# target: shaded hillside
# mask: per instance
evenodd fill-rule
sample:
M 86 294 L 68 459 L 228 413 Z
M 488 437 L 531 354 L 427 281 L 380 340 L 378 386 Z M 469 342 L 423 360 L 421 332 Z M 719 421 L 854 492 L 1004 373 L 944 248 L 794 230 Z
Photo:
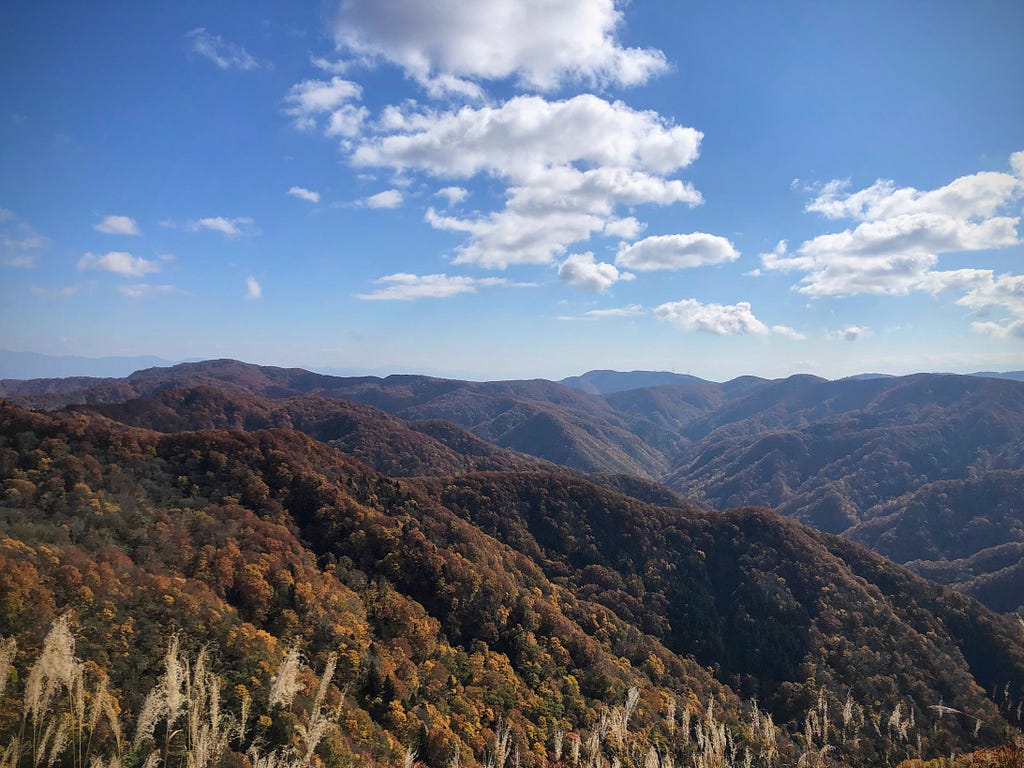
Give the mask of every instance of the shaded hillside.
M 6 494 L 0 524 L 0 634 L 16 634 L 26 651 L 36 648 L 46 623 L 70 608 L 83 641 L 81 653 L 108 668 L 129 704 L 155 677 L 154 663 L 170 629 L 180 628 L 192 646 L 212 640 L 233 674 L 230 698 L 262 678 L 286 643 L 300 642 L 310 662 L 339 652 L 338 688 L 348 716 L 338 754 L 389 757 L 416 743 L 430 766 L 443 766 L 461 744 L 469 761 L 485 754 L 500 716 L 509 717 L 525 765 L 541 765 L 556 728 L 585 734 L 632 684 L 641 696 L 633 727 L 655 740 L 672 738 L 662 720 L 667 694 L 696 717 L 711 701 L 743 739 L 745 707 L 725 686 L 756 694 L 796 739 L 808 710 L 824 701 L 835 719 L 850 693 L 865 709 L 843 754 L 856 765 L 878 765 L 894 734 L 871 724 L 899 708 L 916 713 L 925 754 L 945 754 L 957 745 L 1005 743 L 1010 733 L 1006 717 L 983 691 L 1007 683 L 1018 698 L 1024 685 L 1024 645 L 1014 625 L 949 590 L 930 585 L 858 547 L 811 531 L 763 510 L 739 510 L 722 515 L 681 507 L 653 507 L 582 479 L 543 472 L 485 473 L 453 478 L 394 481 L 293 429 L 151 433 L 84 413 L 42 415 L 4 406 L 0 410 L 0 468 Z M 968 718 L 937 720 L 931 708 L 943 703 L 982 720 L 979 732 Z M 287 739 L 288 723 L 262 737 Z
M 945 702 L 972 697 L 974 682 L 1019 679 L 1024 670 L 1024 652 L 1016 624 L 992 614 L 976 602 L 923 580 L 856 545 L 813 531 L 764 510 L 750 508 L 721 513 L 651 506 L 604 491 L 582 480 L 548 475 L 487 473 L 443 481 L 416 480 L 446 506 L 542 565 L 547 575 L 585 598 L 601 603 L 678 652 L 690 653 L 745 695 L 755 696 L 785 720 L 797 715 L 816 694 L 804 677 L 811 669 L 816 682 L 869 700 L 890 697 L 898 690 L 940 693 Z M 922 711 L 939 702 L 916 701 Z
M 379 471 L 390 476 L 451 475 L 473 471 L 557 468 L 533 457 L 499 448 L 449 424 L 434 422 L 407 423 L 382 411 L 362 404 L 316 396 L 306 396 L 272 400 L 241 392 L 202 387 L 166 390 L 149 397 L 131 400 L 125 403 L 74 407 L 75 411 L 97 413 L 124 424 L 165 432 L 212 429 L 253 430 L 272 428 L 295 429 L 354 456 Z
M 1024 471 L 994 471 L 969 480 L 942 481 L 929 484 L 908 495 L 877 507 L 873 517 L 848 530 L 847 537 L 858 541 L 932 579 L 951 585 L 977 597 L 995 610 L 1012 611 L 1024 606 Z
M 716 427 L 690 448 L 691 457 L 664 478 L 664 482 L 684 494 L 718 507 L 749 503 L 763 504 L 827 531 L 840 532 L 875 513 L 871 509 L 936 480 L 960 479 L 993 469 L 1016 469 L 1024 465 L 1024 386 L 1015 382 L 956 376 L 917 376 L 904 379 L 830 382 L 802 381 L 779 392 L 790 380 L 776 386 L 773 397 L 760 390 L 715 412 L 689 431 Z

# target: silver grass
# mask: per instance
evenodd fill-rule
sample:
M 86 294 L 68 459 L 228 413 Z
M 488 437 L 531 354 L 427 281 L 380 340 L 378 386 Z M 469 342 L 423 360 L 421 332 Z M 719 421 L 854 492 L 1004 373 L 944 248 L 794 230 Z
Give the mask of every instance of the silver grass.
M 13 664 L 17 651 L 17 645 L 16 640 L 12 637 L 0 637 L 0 699 L 4 695 L 10 674 L 13 670 Z
M 293 646 L 287 653 L 284 660 L 278 670 L 277 674 L 273 679 L 268 703 L 272 707 L 280 703 L 286 707 L 290 706 L 295 695 L 299 690 L 298 674 L 300 669 L 300 655 L 297 647 Z

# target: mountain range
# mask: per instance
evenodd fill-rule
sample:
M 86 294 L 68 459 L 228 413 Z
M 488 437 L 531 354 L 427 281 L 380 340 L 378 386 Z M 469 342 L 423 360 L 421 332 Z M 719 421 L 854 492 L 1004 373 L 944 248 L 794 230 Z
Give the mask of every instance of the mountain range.
M 695 715 L 716 705 L 740 741 L 754 700 L 779 723 L 782 748 L 793 758 L 827 746 L 853 766 L 1007 742 L 1022 722 L 1024 635 L 1011 613 L 1024 603 L 1024 383 L 1006 379 L 929 374 L 901 377 L 675 380 L 616 390 L 616 375 L 599 371 L 573 386 L 548 381 L 468 382 L 417 376 L 343 378 L 224 360 L 142 370 L 124 378 L 0 382 L 0 466 L 6 495 L 0 509 L 0 631 L 32 649 L 62 610 L 76 612 L 82 652 L 105 663 L 129 707 L 138 705 L 169 625 L 194 643 L 215 641 L 237 684 L 249 686 L 285 644 L 299 642 L 311 664 L 336 652 L 353 724 L 339 751 L 383 757 L 414 741 L 430 766 L 445 764 L 454 745 L 481 756 L 497 732 L 496 718 L 514 712 L 516 738 L 534 765 L 560 728 L 584 734 L 633 686 L 643 692 L 636 726 L 652 739 L 668 738 L 659 713 L 667 696 Z M 803 726 L 813 713 L 847 735 L 826 745 Z M 920 742 L 896 736 L 892 724 L 912 712 Z M 856 703 L 861 721 L 839 717 Z M 625 373 L 619 382 L 653 380 Z

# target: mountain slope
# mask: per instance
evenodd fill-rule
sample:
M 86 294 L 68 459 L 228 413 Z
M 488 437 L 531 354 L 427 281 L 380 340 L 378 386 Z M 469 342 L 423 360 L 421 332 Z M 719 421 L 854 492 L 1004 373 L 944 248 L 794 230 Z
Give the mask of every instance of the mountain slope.
M 121 423 L 168 433 L 212 429 L 250 431 L 271 428 L 295 429 L 354 456 L 379 471 L 391 476 L 450 475 L 473 471 L 557 468 L 533 457 L 499 448 L 451 425 L 440 422 L 406 422 L 372 407 L 352 402 L 315 396 L 300 396 L 271 400 L 246 393 L 203 387 L 164 390 L 150 397 L 131 400 L 124 403 L 73 407 L 72 411 L 96 413 Z
M 926 753 L 947 753 L 954 744 L 1004 743 L 1010 734 L 1008 718 L 984 693 L 995 684 L 1024 685 L 1024 646 L 1013 624 L 952 591 L 928 584 L 866 551 L 760 509 L 716 514 L 679 506 L 655 507 L 569 475 L 540 472 L 485 473 L 395 482 L 295 430 L 149 432 L 84 413 L 42 415 L 3 405 L 0 410 L 0 466 L 5 487 L 0 572 L 0 631 L 37 643 L 43 621 L 70 606 L 76 612 L 91 655 L 127 647 L 108 659 L 127 696 L 153 674 L 133 648 L 157 648 L 170 627 L 180 627 L 194 643 L 213 636 L 248 681 L 282 643 L 299 638 L 314 658 L 341 647 L 354 720 L 345 749 L 385 755 L 423 729 L 427 759 L 440 765 L 458 743 L 480 755 L 500 712 L 512 712 L 523 745 L 548 743 L 556 723 L 575 730 L 596 722 L 601 704 L 620 701 L 627 683 L 643 690 L 637 728 L 656 728 L 665 691 L 675 691 L 697 712 L 713 698 L 734 724 L 745 708 L 726 686 L 757 694 L 795 737 L 822 689 L 834 714 L 850 692 L 880 718 L 898 705 L 915 710 Z M 889 737 L 875 738 L 866 714 L 855 739 L 843 747 L 854 764 L 877 765 Z M 971 720 L 934 720 L 931 708 L 943 703 L 984 721 L 976 734 Z

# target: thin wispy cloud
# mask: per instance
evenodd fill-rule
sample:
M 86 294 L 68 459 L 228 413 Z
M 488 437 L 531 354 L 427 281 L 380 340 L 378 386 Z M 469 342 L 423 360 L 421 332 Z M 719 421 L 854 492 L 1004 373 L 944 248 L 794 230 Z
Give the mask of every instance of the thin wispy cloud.
M 233 218 L 223 217 L 205 217 L 197 220 L 191 220 L 185 225 L 185 229 L 192 232 L 209 231 L 220 233 L 229 239 L 233 239 L 259 235 L 260 231 L 251 217 L 237 217 Z
M 403 195 L 398 189 L 391 189 L 369 196 L 362 201 L 362 205 L 371 209 L 392 209 L 400 207 L 403 203 L 404 199 Z
M 874 332 L 868 327 L 856 325 L 849 325 L 844 328 L 827 332 L 826 339 L 843 341 L 852 343 L 873 336 Z
M 184 293 L 174 285 L 161 284 L 135 283 L 134 284 L 118 286 L 118 292 L 123 296 L 134 299 L 140 299 L 158 295 L 164 295 Z
M 292 186 L 287 193 L 292 196 L 301 199 L 314 203 L 319 203 L 320 199 L 320 193 L 298 186 Z
M 222 70 L 232 70 L 247 71 L 259 68 L 260 64 L 252 55 L 241 46 L 224 40 L 220 35 L 210 33 L 202 26 L 189 32 L 186 37 L 190 42 L 192 52 L 213 63 Z
M 641 305 L 636 304 L 623 307 L 588 310 L 584 313 L 587 317 L 596 318 L 632 317 L 645 314 L 647 312 Z
M 90 252 L 83 255 L 77 262 L 78 271 L 92 270 L 107 271 L 125 277 L 142 277 L 148 274 L 159 272 L 161 267 L 157 262 L 133 255 L 128 252 L 112 251 L 102 255 Z
M 246 290 L 244 298 L 248 300 L 256 300 L 262 298 L 262 288 L 259 282 L 252 276 L 248 276 L 245 282 L 246 286 Z
M 382 287 L 373 292 L 356 294 L 357 298 L 364 300 L 392 300 L 407 301 L 426 298 L 446 298 L 467 293 L 476 293 L 479 288 L 507 285 L 508 281 L 503 278 L 474 278 L 466 276 L 450 276 L 443 274 L 418 275 L 406 273 L 397 273 L 383 277 L 373 281 Z
M 22 269 L 31 269 L 37 265 L 40 251 L 49 245 L 49 239 L 41 235 L 27 222 L 10 209 L 0 207 L 0 262 L 6 266 Z
M 448 207 L 450 207 L 464 201 L 468 196 L 468 191 L 464 187 L 456 186 L 450 186 L 440 189 L 434 195 L 442 198 L 446 201 Z

